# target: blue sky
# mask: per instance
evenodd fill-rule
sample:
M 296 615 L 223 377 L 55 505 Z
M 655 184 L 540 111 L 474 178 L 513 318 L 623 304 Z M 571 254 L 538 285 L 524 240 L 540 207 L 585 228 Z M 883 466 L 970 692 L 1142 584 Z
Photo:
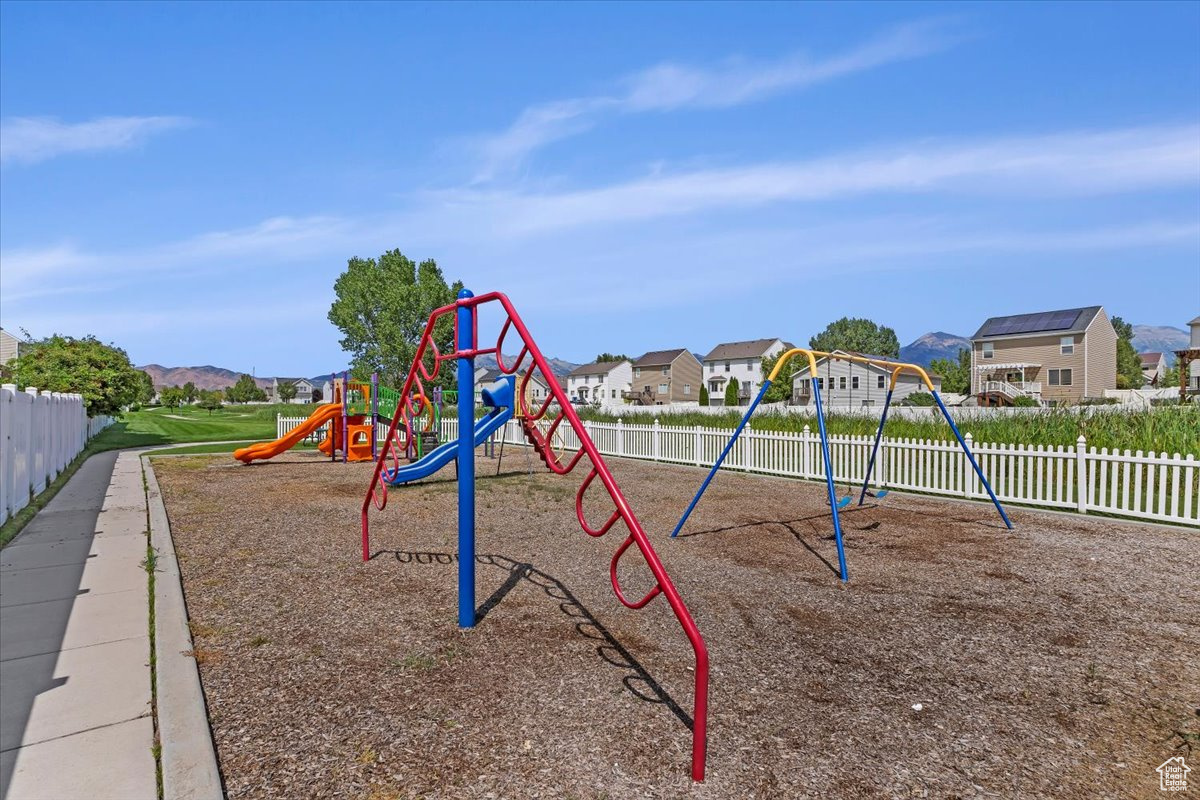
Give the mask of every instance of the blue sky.
M 317 374 L 344 366 L 337 331 L 326 320 L 333 282 L 348 259 L 398 247 L 414 259 L 431 258 L 476 291 L 507 291 L 547 354 L 585 362 L 601 351 L 630 352 L 681 346 L 703 351 L 722 341 L 779 335 L 800 343 L 841 315 L 865 316 L 895 328 L 903 344 L 931 329 L 970 334 L 987 316 L 1095 304 L 1136 323 L 1183 325 L 1200 311 L 1200 4 L 564 5 L 27 4 L 0 4 L 0 320 L 10 329 L 97 336 L 125 347 L 136 363 L 213 364 L 260 374 Z

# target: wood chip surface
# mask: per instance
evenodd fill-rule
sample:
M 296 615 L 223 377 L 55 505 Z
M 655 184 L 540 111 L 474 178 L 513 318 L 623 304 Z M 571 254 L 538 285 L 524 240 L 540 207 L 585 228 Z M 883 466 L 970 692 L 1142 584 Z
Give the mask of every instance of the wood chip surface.
M 223 776 L 230 798 L 430 798 L 1159 797 L 1156 766 L 1175 754 L 1200 760 L 1200 531 L 1010 509 L 1016 530 L 1006 531 L 992 507 L 895 494 L 842 514 L 851 583 L 842 585 L 822 485 L 723 472 L 677 539 L 667 537 L 705 474 L 701 470 L 613 458 L 609 464 L 708 642 L 712 667 L 707 781 L 696 786 L 689 779 L 693 653 L 669 607 L 660 597 L 638 612 L 619 605 L 608 582 L 608 562 L 625 535 L 621 527 L 593 540 L 575 522 L 574 493 L 585 472 L 554 477 L 520 449 L 508 448 L 499 478 L 495 459 L 478 458 L 477 602 L 484 614 L 474 630 L 457 628 L 456 486 L 453 465 L 420 484 L 391 489 L 386 511 L 371 513 L 374 558 L 361 562 L 359 516 L 372 465 L 332 463 L 315 453 L 295 453 L 247 467 L 221 456 L 155 460 L 183 573 L 189 616 Z M 628 596 L 640 597 L 652 583 L 634 550 L 619 571 Z M 596 481 L 585 505 L 594 526 L 612 507 Z

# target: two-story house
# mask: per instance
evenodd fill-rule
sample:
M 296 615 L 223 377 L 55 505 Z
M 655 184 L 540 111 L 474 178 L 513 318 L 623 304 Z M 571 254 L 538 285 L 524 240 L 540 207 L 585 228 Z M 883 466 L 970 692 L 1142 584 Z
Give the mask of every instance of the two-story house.
M 623 359 L 619 361 L 594 363 L 582 365 L 571 371 L 567 377 L 568 387 L 568 395 L 573 402 L 590 403 L 619 403 L 624 395 L 630 391 L 633 377 L 633 363 Z
M 1011 405 L 1018 397 L 1029 397 L 1044 404 L 1074 405 L 1086 398 L 1103 397 L 1105 390 L 1116 388 L 1116 357 L 1117 335 L 1102 306 L 1080 308 L 988 318 L 971 339 L 971 391 L 981 405 Z
M 641 405 L 657 405 L 684 402 L 698 402 L 703 369 L 699 359 L 685 348 L 648 352 L 633 362 L 631 387 L 625 398 Z
M 708 389 L 710 405 L 723 405 L 728 382 L 734 379 L 738 380 L 738 391 L 739 405 L 747 405 L 760 389 L 763 381 L 761 362 L 764 357 L 771 357 L 793 346 L 779 338 L 717 344 L 702 360 L 704 381 Z
M 1139 354 L 1142 369 L 1144 384 L 1148 386 L 1158 387 L 1164 374 L 1168 368 L 1165 354 L 1161 352 L 1147 352 Z
M 872 364 L 865 364 L 833 358 L 817 358 L 816 385 L 820 389 L 823 406 L 827 408 L 873 406 L 882 406 L 886 400 L 893 370 Z M 805 359 L 798 358 L 788 364 L 802 364 L 802 368 L 792 376 L 792 403 L 798 405 L 814 404 L 813 389 L 814 378 Z M 928 388 L 918 375 L 905 371 L 898 376 L 892 399 L 892 403 L 898 403 L 911 394 L 928 392 Z M 835 354 L 858 356 L 884 361 L 894 360 L 885 357 L 838 350 L 833 350 Z M 936 391 L 941 392 L 941 376 L 929 374 Z
M 1180 375 L 1181 399 L 1185 398 L 1188 392 L 1195 393 L 1200 391 L 1200 315 L 1188 322 L 1190 330 L 1190 340 L 1188 349 L 1176 351 Z
M 305 404 L 313 402 L 313 396 L 315 387 L 309 380 L 302 378 L 289 378 L 277 377 L 272 379 L 272 385 L 267 389 L 268 401 L 273 403 L 284 402 L 280 399 L 279 388 L 281 384 L 293 384 L 296 389 L 295 397 L 286 402 L 293 404 Z

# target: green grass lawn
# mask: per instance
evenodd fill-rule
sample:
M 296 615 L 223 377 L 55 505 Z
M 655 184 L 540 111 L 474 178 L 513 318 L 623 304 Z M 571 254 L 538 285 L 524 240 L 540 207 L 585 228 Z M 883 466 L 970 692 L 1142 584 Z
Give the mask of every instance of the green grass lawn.
M 212 413 L 193 407 L 171 409 L 153 408 L 125 413 L 121 419 L 97 435 L 51 484 L 28 505 L 0 527 L 0 546 L 6 545 L 57 493 L 88 457 L 97 453 L 121 448 L 226 441 L 236 443 L 201 445 L 197 448 L 172 448 L 170 452 L 189 451 L 200 453 L 231 453 L 238 447 L 257 442 L 276 439 L 276 415 L 281 412 L 288 416 L 307 416 L 315 410 L 315 405 L 279 405 L 228 406 Z

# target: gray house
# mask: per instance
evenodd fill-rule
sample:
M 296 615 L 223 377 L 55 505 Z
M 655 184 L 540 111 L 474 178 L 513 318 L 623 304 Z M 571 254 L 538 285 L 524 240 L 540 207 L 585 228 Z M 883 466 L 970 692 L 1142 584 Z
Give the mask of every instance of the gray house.
M 815 380 L 821 392 L 822 403 L 827 407 L 843 407 L 882 406 L 885 402 L 892 373 L 890 369 L 873 365 L 820 357 L 816 363 L 817 368 Z M 792 403 L 796 405 L 809 405 L 813 403 L 813 376 L 805 359 L 798 357 L 788 365 L 803 364 L 802 368 L 792 376 Z M 929 391 L 920 377 L 910 372 L 904 372 L 899 376 L 892 398 L 894 404 L 912 394 Z M 885 357 L 835 350 L 835 354 L 852 355 L 886 361 L 894 361 Z M 930 374 L 935 389 L 941 392 L 941 377 Z

